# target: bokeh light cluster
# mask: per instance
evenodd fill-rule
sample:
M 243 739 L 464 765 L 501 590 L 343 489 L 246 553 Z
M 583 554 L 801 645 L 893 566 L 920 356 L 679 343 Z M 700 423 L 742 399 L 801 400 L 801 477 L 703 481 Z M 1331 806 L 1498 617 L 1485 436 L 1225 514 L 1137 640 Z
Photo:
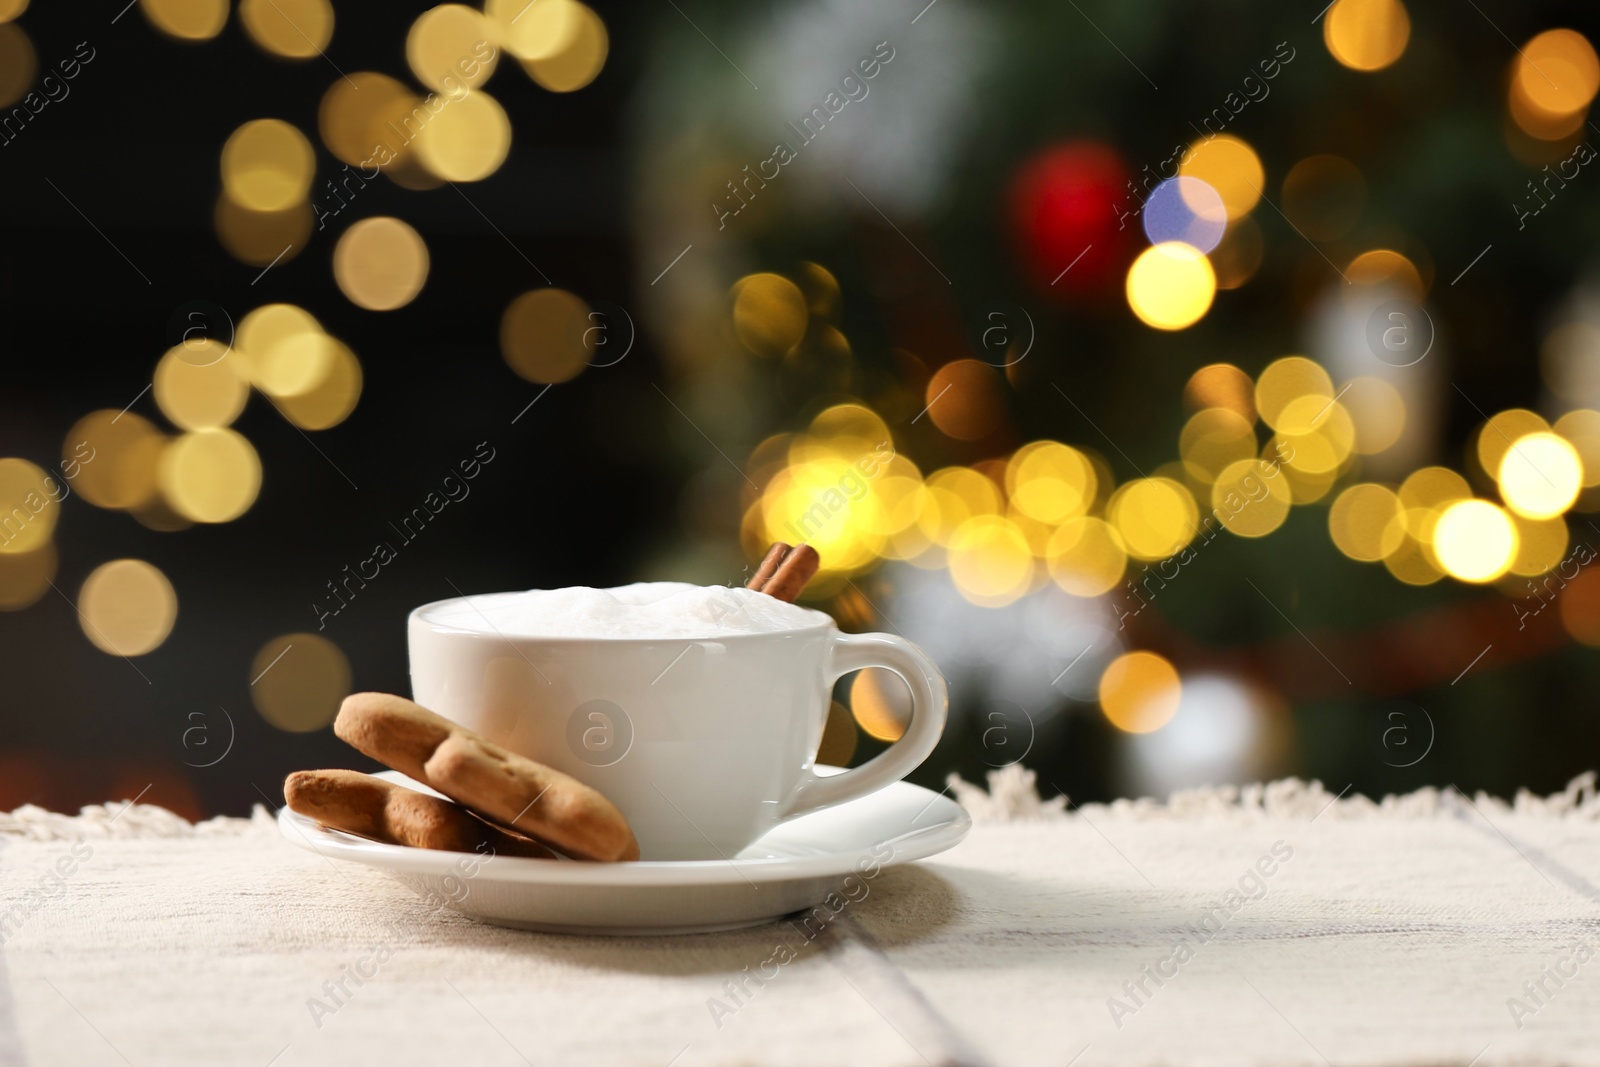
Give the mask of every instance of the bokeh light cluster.
M 752 560 L 772 541 L 807 542 L 819 549 L 824 568 L 810 594 L 823 598 L 844 592 L 855 578 L 891 560 L 945 572 L 958 595 L 978 607 L 1002 609 L 1050 585 L 1076 598 L 1114 597 L 1152 566 L 1175 567 L 1219 534 L 1261 539 L 1282 527 L 1295 507 L 1322 507 L 1332 545 L 1351 560 L 1382 565 L 1400 583 L 1425 586 L 1447 577 L 1471 585 L 1494 583 L 1512 597 L 1562 564 L 1572 547 L 1565 515 L 1574 508 L 1600 509 L 1600 410 L 1578 407 L 1551 424 L 1531 410 L 1509 409 L 1490 416 L 1474 433 L 1462 470 L 1428 465 L 1392 482 L 1367 477 L 1367 466 L 1396 447 L 1413 415 L 1391 378 L 1373 374 L 1336 379 L 1318 360 L 1292 354 L 1272 361 L 1254 377 L 1231 363 L 1211 363 L 1193 372 L 1182 393 L 1188 417 L 1178 434 L 1176 459 L 1120 483 L 1105 455 L 1083 444 L 1038 439 L 986 459 L 925 472 L 896 446 L 906 436 L 860 400 L 844 398 L 817 411 L 802 431 L 768 436 L 747 457 L 741 540 Z M 731 287 L 729 321 L 735 339 L 756 359 L 792 361 L 831 325 L 815 312 L 805 286 L 815 265 L 798 281 L 777 273 L 749 274 Z M 924 415 L 953 443 L 981 440 L 1004 414 L 1005 375 L 981 361 L 957 358 L 929 375 Z M 1139 651 L 1105 667 L 1100 685 L 1101 708 L 1116 727 L 1134 734 L 1158 729 L 1176 713 L 1183 688 L 1174 668 L 1153 653 Z M 1424 298 L 1428 278 L 1406 255 L 1382 247 L 1359 254 L 1344 266 L 1352 289 Z M 894 682 L 862 680 L 850 707 L 865 732 L 880 739 L 898 735 Z M 1305 197 L 1349 204 L 1360 177 L 1337 157 L 1312 157 L 1300 174 Z M 1568 366 L 1575 343 L 1585 358 L 1600 359 L 1600 329 L 1576 338 L 1570 323 L 1551 331 L 1558 353 L 1547 357 L 1547 373 Z M 1562 617 L 1573 637 L 1600 639 L 1600 596 L 1573 596 Z M 1198 246 L 1181 243 L 1185 255 L 1205 258 Z
M 1209 311 L 1219 288 L 1236 288 L 1245 283 L 1260 263 L 1260 235 L 1249 216 L 1261 199 L 1265 181 L 1264 170 L 1256 153 L 1244 140 L 1226 133 L 1194 140 L 1183 153 L 1178 174 L 1149 189 L 1140 208 L 1144 232 L 1152 244 L 1135 258 L 1126 275 L 1125 290 L 1128 305 L 1143 323 L 1160 330 L 1181 330 L 1198 322 Z
M 65 435 L 58 469 L 49 472 L 19 457 L 0 458 L 0 507 L 6 517 L 0 537 L 0 611 L 30 607 L 55 586 L 59 556 L 53 539 L 63 503 L 75 493 L 93 507 L 124 512 L 149 529 L 166 532 L 239 519 L 257 501 L 264 465 L 251 441 L 231 426 L 245 410 L 252 392 L 262 394 L 283 417 L 302 430 L 323 430 L 341 423 L 354 409 L 361 393 L 362 371 L 356 356 L 303 309 L 282 303 L 257 308 L 240 320 L 232 340 L 190 335 L 162 355 L 153 367 L 150 391 L 170 429 L 129 410 L 96 409 L 80 418 Z M 112 656 L 135 657 L 153 652 L 167 640 L 178 619 L 179 595 L 161 569 L 146 560 L 123 558 L 95 566 L 73 599 L 83 634 L 94 647 Z M 274 666 L 272 683 L 250 689 L 266 721 L 290 731 L 326 726 L 349 684 L 349 667 L 337 646 L 315 635 L 298 635 L 301 654 Z
M 1522 44 L 1513 63 L 1507 90 L 1507 113 L 1517 129 L 1531 138 L 1546 142 L 1566 141 L 1584 128 L 1590 106 L 1600 86 L 1600 61 L 1592 45 L 1582 34 L 1570 29 L 1553 29 L 1541 33 Z
M 406 64 L 420 89 L 379 71 L 340 73 L 322 96 L 317 131 L 326 150 L 343 165 L 319 174 L 317 155 L 308 134 L 282 119 L 266 117 L 243 123 L 228 140 L 221 155 L 222 186 L 213 221 L 223 248 L 243 263 L 264 267 L 295 258 L 328 220 L 359 201 L 362 189 L 381 174 L 404 189 L 421 190 L 486 179 L 498 171 L 511 151 L 512 128 L 505 110 L 484 87 L 510 55 L 531 79 L 552 92 L 568 93 L 588 85 L 602 71 L 608 52 L 608 35 L 601 18 L 579 0 L 543 0 L 537 5 L 488 0 L 482 11 L 462 4 L 441 4 L 425 11 L 412 22 L 404 42 Z M 335 261 L 335 280 L 354 304 L 372 310 L 391 310 L 410 302 L 426 278 L 430 259 L 424 239 L 398 219 L 342 239 Z M 296 63 L 322 54 L 332 38 L 336 18 L 327 0 L 243 0 L 238 13 L 253 41 L 268 55 Z M 219 34 L 229 15 L 226 0 L 139 0 L 153 26 L 184 40 L 206 40 Z
M 511 122 L 483 87 L 509 55 L 540 87 L 567 93 L 591 83 L 606 63 L 608 36 L 601 18 L 579 0 L 543 0 L 537 5 L 488 0 L 482 11 L 456 3 L 435 6 L 415 18 L 404 40 L 404 59 L 421 90 L 383 73 L 341 72 L 322 97 L 316 133 L 341 168 L 328 170 L 308 133 L 281 118 L 266 116 L 240 123 L 221 146 L 213 223 L 222 246 L 239 261 L 267 269 L 296 256 L 380 174 L 409 190 L 481 180 L 497 172 L 511 148 Z M 168 428 L 127 409 L 91 411 L 70 428 L 58 470 L 47 470 L 21 457 L 0 458 L 0 611 L 26 608 L 52 589 L 59 561 L 54 537 L 63 502 L 75 492 L 95 507 L 127 513 L 147 528 L 167 532 L 239 519 L 258 498 L 264 466 L 253 444 L 233 426 L 255 392 L 302 432 L 336 427 L 354 411 L 362 392 L 363 370 L 356 355 L 303 308 L 277 302 L 253 309 L 223 338 L 190 331 L 154 365 L 150 391 Z M 335 8 L 326 0 L 240 0 L 235 11 L 226 0 L 137 0 L 148 25 L 175 40 L 197 44 L 218 38 L 234 13 L 253 45 L 270 58 L 300 64 L 324 55 L 336 30 Z M 93 569 L 75 600 L 83 633 L 97 649 L 129 658 L 153 652 L 167 639 L 178 617 L 178 595 L 163 572 L 148 561 L 118 558 Z M 287 634 L 263 644 L 250 668 L 252 700 L 266 721 L 289 732 L 325 727 L 350 684 L 350 668 L 338 646 L 315 634 Z M 373 312 L 409 305 L 426 285 L 432 261 L 425 239 L 402 218 L 368 217 L 351 222 L 330 249 L 333 280 L 350 303 Z M 518 299 L 507 312 L 503 332 L 505 357 L 518 373 L 540 382 L 564 381 L 582 370 L 593 350 L 588 306 L 560 290 L 540 290 Z M 0 0 L 0 107 L 20 100 L 38 76 L 38 58 L 31 39 L 13 20 L 27 11 L 27 0 Z

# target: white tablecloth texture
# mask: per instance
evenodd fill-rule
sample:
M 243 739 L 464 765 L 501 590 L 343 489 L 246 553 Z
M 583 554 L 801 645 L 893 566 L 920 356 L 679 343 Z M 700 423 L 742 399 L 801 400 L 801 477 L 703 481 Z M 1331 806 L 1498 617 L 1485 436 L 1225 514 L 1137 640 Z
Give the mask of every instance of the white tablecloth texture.
M 704 1065 L 1280 1065 L 1284 1067 L 1600 1065 L 1600 807 L 1591 773 L 1552 797 L 1490 798 L 1431 788 L 1380 803 L 1293 780 L 1076 809 L 1038 801 L 1031 774 L 1013 766 L 992 776 L 988 789 L 951 782 L 977 824 L 960 847 L 930 860 L 886 870 L 813 941 L 786 922 L 712 935 L 612 938 L 547 935 L 485 926 L 430 903 L 382 873 L 309 853 L 282 839 L 267 813 L 191 825 L 158 807 L 110 804 L 67 817 L 28 807 L 0 817 L 0 1064 L 283 1066 L 319 1064 L 585 1064 L 697 1067 Z M 764 983 L 749 979 L 783 947 L 795 957 Z M 358 983 L 346 977 L 361 960 L 370 977 Z

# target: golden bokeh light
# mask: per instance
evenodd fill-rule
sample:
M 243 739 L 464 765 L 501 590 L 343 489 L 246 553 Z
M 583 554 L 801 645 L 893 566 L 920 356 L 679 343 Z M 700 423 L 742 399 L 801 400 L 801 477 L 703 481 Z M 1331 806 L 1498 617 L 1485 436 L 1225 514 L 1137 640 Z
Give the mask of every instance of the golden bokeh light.
M 1300 232 L 1313 241 L 1333 241 L 1345 236 L 1361 217 L 1366 201 L 1366 183 L 1359 169 L 1349 161 L 1337 155 L 1321 154 L 1307 157 L 1296 163 L 1284 178 L 1282 192 L 1282 205 L 1285 215 Z
M 352 676 L 347 658 L 334 642 L 312 633 L 290 633 L 266 642 L 253 658 L 250 668 L 250 691 L 253 704 L 266 721 L 281 730 L 299 733 L 321 729 L 332 721 L 343 699 L 350 694 Z
M 1014 602 L 1028 591 L 1034 576 L 1033 554 L 1027 539 L 1015 523 L 1002 515 L 978 515 L 963 522 L 950 539 L 947 564 L 956 589 L 970 602 L 987 607 L 1001 607 Z
M 1405 584 L 1415 586 L 1426 586 L 1442 580 L 1444 573 L 1436 564 L 1430 549 L 1408 536 L 1403 538 L 1399 548 L 1383 558 L 1383 565 L 1393 577 Z
M 46 542 L 43 546 L 28 552 L 0 552 L 0 611 L 16 611 L 32 605 L 50 588 L 55 576 L 58 563 L 58 554 L 54 544 Z
M 330 152 L 347 164 L 371 170 L 384 156 L 378 147 L 404 141 L 416 127 L 420 99 L 398 80 L 383 74 L 361 71 L 335 80 L 324 95 L 319 106 L 318 125 L 320 136 Z
M 602 71 L 609 52 L 609 37 L 603 21 L 592 9 L 582 3 L 572 3 L 578 11 L 578 25 L 575 33 L 565 46 L 546 56 L 520 59 L 524 70 L 540 86 L 552 92 L 573 92 L 590 84 Z
M 335 21 L 334 11 L 329 0 L 240 0 L 239 17 L 251 39 L 262 49 L 271 55 L 294 60 L 307 60 L 322 54 L 332 39 Z
M 7 23 L 19 17 L 26 12 L 29 6 L 29 0 L 0 0 L 0 23 Z
M 1583 471 L 1583 484 L 1586 489 L 1600 485 L 1600 411 L 1589 409 L 1576 409 L 1561 416 L 1554 425 L 1553 430 L 1572 445 L 1581 460 Z
M 162 412 L 174 425 L 187 430 L 213 429 L 230 425 L 243 410 L 249 394 L 249 383 L 228 347 L 213 339 L 206 338 L 184 343 L 170 349 L 158 363 L 153 376 L 153 395 Z
M 1433 531 L 1439 514 L 1452 503 L 1473 498 L 1471 488 L 1460 474 L 1447 468 L 1435 466 L 1418 469 L 1406 478 L 1398 491 L 1408 534 L 1422 545 L 1432 545 Z
M 1287 409 L 1307 397 L 1320 398 L 1330 403 L 1335 395 L 1331 378 L 1320 365 L 1309 359 L 1299 356 L 1286 356 L 1272 363 L 1259 376 L 1255 389 L 1255 404 L 1261 418 L 1267 425 L 1278 428 Z M 1305 407 L 1300 404 L 1295 410 L 1300 413 Z
M 732 288 L 732 317 L 735 334 L 743 345 L 755 355 L 772 358 L 784 356 L 798 346 L 805 335 L 808 319 L 807 302 L 799 287 L 783 276 L 772 273 L 755 273 L 740 279 Z
M 975 359 L 961 359 L 945 364 L 930 377 L 924 396 L 928 417 L 941 432 L 954 439 L 969 441 L 980 440 L 997 430 L 1006 416 L 1000 385 L 1001 376 L 993 366 Z
M 929 538 L 936 544 L 947 546 L 957 529 L 972 516 L 1000 514 L 1001 505 L 1000 492 L 995 482 L 977 471 L 962 467 L 951 467 L 936 471 L 928 476 L 925 483 L 931 504 L 923 513 L 920 521 Z
M 1026 542 L 1031 556 L 1040 561 L 1047 559 L 1049 541 L 1058 528 L 1052 524 L 1039 521 L 1012 506 L 1006 510 L 1005 517 L 1015 526 Z
M 1218 476 L 1212 488 L 1213 512 L 1230 533 L 1247 538 L 1263 537 L 1279 528 L 1288 517 L 1292 500 L 1291 489 L 1277 471 L 1269 469 L 1264 461 L 1252 457 L 1229 465 Z
M 1182 685 L 1177 671 L 1166 659 L 1155 653 L 1141 650 L 1124 653 L 1109 664 L 1100 678 L 1098 695 L 1102 710 L 1108 720 L 1119 729 L 1131 733 L 1149 733 L 1167 724 L 1177 712 L 1182 697 Z
M 1549 142 L 1564 141 L 1582 128 L 1587 116 L 1587 110 L 1583 108 L 1567 113 L 1556 113 L 1540 108 L 1527 95 L 1518 79 L 1513 75 L 1507 97 L 1507 110 L 1515 126 L 1525 134 L 1537 140 Z
M 1533 577 L 1547 573 L 1561 563 L 1566 555 L 1569 542 L 1569 533 L 1566 522 L 1559 517 L 1541 520 L 1529 519 L 1513 513 L 1511 517 L 1516 527 L 1518 536 L 1518 549 L 1509 569 L 1510 574 L 1525 577 Z
M 1341 475 L 1342 468 L 1320 469 L 1326 458 L 1315 464 L 1319 469 L 1313 470 L 1305 466 L 1298 466 L 1290 460 L 1299 461 L 1301 457 L 1293 451 L 1289 440 L 1275 434 L 1263 448 L 1261 458 L 1270 465 L 1275 465 L 1289 489 L 1292 503 L 1302 505 L 1320 501 L 1330 492 Z M 1329 442 L 1312 441 L 1313 449 L 1307 456 L 1326 456 Z
M 1221 196 L 1230 223 L 1250 213 L 1259 201 L 1265 181 L 1265 174 L 1258 155 L 1246 142 L 1230 134 L 1221 134 L 1191 143 L 1189 153 L 1180 167 L 1180 176 L 1195 177 L 1205 182 Z
M 1480 584 L 1493 581 L 1508 571 L 1516 557 L 1518 549 L 1518 535 L 1515 524 L 1506 512 L 1488 501 L 1472 499 L 1457 501 L 1446 506 L 1440 514 L 1433 531 L 1433 552 L 1445 572 L 1461 581 Z
M 156 469 L 167 438 L 154 425 L 135 413 L 105 409 L 92 412 L 75 423 L 63 440 L 63 462 L 79 461 L 80 465 L 72 487 L 90 504 L 107 509 L 134 509 L 149 503 L 156 495 Z
M 1426 294 L 1427 286 L 1422 273 L 1409 257 L 1393 249 L 1380 248 L 1366 251 L 1356 256 L 1346 267 L 1343 273 L 1351 286 L 1368 287 L 1381 286 L 1394 289 L 1416 301 L 1421 301 Z
M 221 177 L 228 197 L 241 207 L 258 212 L 280 212 L 306 199 L 315 173 L 315 153 L 308 139 L 292 124 L 276 119 L 261 119 L 243 123 L 228 139 L 221 154 Z
M 1458 500 L 1470 499 L 1473 493 L 1465 478 L 1455 471 L 1441 466 L 1430 466 L 1413 471 L 1403 482 L 1398 492 L 1403 507 L 1410 509 L 1437 509 Z
M 1344 67 L 1369 73 L 1392 65 L 1404 52 L 1410 36 L 1410 18 L 1401 0 L 1336 0 L 1326 14 L 1323 25 L 1324 41 L 1331 55 Z
M 1514 67 L 1513 91 L 1534 108 L 1550 116 L 1566 116 L 1582 110 L 1590 104 L 1600 86 L 1600 60 L 1591 44 L 1582 34 L 1570 29 L 1552 29 L 1538 34 L 1521 48 Z
M 484 12 L 495 27 L 500 41 L 511 54 L 521 60 L 544 59 L 558 55 L 570 48 L 582 29 L 584 5 L 574 0 L 540 0 L 536 4 L 525 0 L 485 0 Z
M 229 0 L 139 0 L 141 11 L 152 26 L 164 33 L 180 40 L 199 41 L 212 39 L 220 33 L 226 24 L 229 13 Z
M 1285 462 L 1289 467 L 1310 475 L 1335 475 L 1351 453 L 1355 439 L 1354 423 L 1340 402 L 1309 394 L 1292 400 L 1277 416 L 1282 431 L 1276 437 L 1287 449 Z
M 474 91 L 463 96 L 451 98 L 422 127 L 415 140 L 416 159 L 426 171 L 438 178 L 453 182 L 471 182 L 486 179 L 501 166 L 510 150 L 513 129 L 502 106 L 484 91 Z
M 824 449 L 841 455 L 852 456 L 892 441 L 890 431 L 882 417 L 866 406 L 855 402 L 833 404 L 821 411 L 811 420 L 808 438 L 816 442 Z M 800 455 L 807 438 L 798 438 L 791 445 L 790 456 Z
M 331 374 L 335 362 L 334 341 L 324 333 L 319 322 L 305 310 L 291 304 L 269 304 L 252 310 L 239 322 L 236 330 L 234 354 L 239 355 L 249 371 L 252 383 L 263 392 L 274 398 L 297 396 L 313 390 Z
M 1188 476 L 1202 483 L 1214 482 L 1223 469 L 1242 460 L 1254 459 L 1257 453 L 1257 442 L 1252 424 L 1232 408 L 1208 407 L 1197 412 L 1187 421 L 1179 436 L 1179 455 Z
M 858 672 L 851 681 L 848 692 L 851 712 L 863 731 L 875 739 L 891 743 L 899 740 L 909 724 L 912 712 L 910 691 L 900 677 L 887 669 L 869 667 Z
M 1502 497 L 1511 511 L 1525 518 L 1537 520 L 1554 518 L 1569 509 L 1575 501 L 1584 481 L 1583 464 L 1577 452 L 1568 441 L 1554 433 L 1543 432 L 1525 435 L 1517 439 L 1502 457 L 1496 475 Z
M 1187 488 L 1171 478 L 1153 477 L 1133 480 L 1118 488 L 1107 503 L 1106 518 L 1116 529 L 1129 555 L 1147 561 L 1165 559 L 1185 547 L 1196 534 L 1199 515 L 1198 508 Z
M 25 553 L 32 552 L 48 544 L 60 513 L 60 501 L 68 490 L 62 483 L 31 462 L 15 457 L 0 458 L 0 553 Z
M 837 322 L 842 304 L 842 293 L 838 280 L 831 271 L 817 263 L 807 261 L 799 264 L 796 272 L 797 284 L 805 295 L 808 312 L 812 317 L 831 323 Z
M 342 234 L 335 248 L 333 259 L 334 277 L 341 291 L 357 306 L 374 311 L 394 310 L 411 302 L 420 292 L 428 277 L 430 261 L 427 245 L 415 229 L 400 219 L 389 217 L 373 217 L 356 222 Z
M 1381 378 L 1364 376 L 1352 379 L 1340 393 L 1340 403 L 1350 419 L 1354 429 L 1353 450 L 1359 454 L 1371 455 L 1383 452 L 1398 442 L 1406 426 L 1406 411 L 1402 397 L 1395 387 Z
M 382 166 L 383 173 L 398 187 L 412 191 L 425 191 L 442 187 L 446 180 L 432 172 L 422 162 L 413 139 L 412 143 L 388 144 L 375 161 L 388 159 Z M 393 153 L 392 159 L 383 152 Z M 411 128 L 408 123 L 404 128 Z
M 874 499 L 874 504 L 851 516 L 866 533 L 886 538 L 888 542 L 879 551 L 888 558 L 905 558 L 918 554 L 928 546 L 930 539 L 920 533 L 920 520 L 923 512 L 929 505 L 927 490 L 917 476 L 900 474 L 879 474 L 870 484 L 870 493 Z
M 1216 293 L 1216 277 L 1209 259 L 1200 251 L 1187 243 L 1174 241 L 1158 244 L 1142 252 L 1129 269 L 1125 286 L 1129 306 L 1144 324 L 1163 330 L 1178 330 L 1188 327 L 1202 318 L 1210 307 Z
M 1337 399 L 1314 392 L 1293 397 L 1277 411 L 1272 423 L 1281 435 L 1295 437 L 1324 432 L 1332 423 L 1340 422 L 1342 426 L 1341 434 L 1349 443 L 1354 437 L 1354 427 L 1342 405 Z
M 835 699 L 831 704 L 815 757 L 815 762 L 823 765 L 844 767 L 849 765 L 858 744 L 858 730 L 850 709 Z
M 1045 557 L 1052 580 L 1065 592 L 1080 597 L 1095 597 L 1107 593 L 1122 581 L 1127 561 L 1127 552 L 1116 530 L 1100 518 L 1085 516 L 1059 526 L 1046 544 Z
M 906 516 L 910 516 L 910 522 L 888 532 L 886 541 L 879 554 L 886 559 L 910 561 L 920 566 L 943 565 L 943 549 L 935 543 L 929 531 L 932 516 L 937 508 L 929 490 L 920 481 L 914 488 L 900 485 L 897 478 L 894 483 L 905 491 L 897 497 L 887 480 L 884 488 L 890 513 L 896 525 Z
M 1025 515 L 1042 523 L 1059 524 L 1085 514 L 1095 500 L 1097 479 L 1092 466 L 1083 454 L 1070 446 L 1051 441 L 1036 441 L 1022 447 L 1011 457 L 1006 470 L 1006 487 L 1012 506 Z
M 1334 544 L 1346 557 L 1363 562 L 1377 562 L 1399 551 L 1406 536 L 1404 515 L 1399 496 L 1386 486 L 1374 483 L 1363 483 L 1348 487 L 1335 499 L 1329 511 L 1328 526 Z
M 1050 524 L 1040 522 L 1011 507 L 1005 507 L 1001 516 L 1020 536 L 1031 558 L 1037 561 L 1044 561 L 1047 555 L 1048 543 L 1056 528 Z M 1030 577 L 1030 587 L 1042 583 L 1045 577 L 1045 567 L 1034 567 Z M 940 564 L 948 566 L 949 552 L 947 548 L 940 556 Z
M 30 37 L 21 27 L 8 22 L 0 24 L 0 107 L 9 107 L 24 97 L 33 83 L 37 70 L 37 55 Z
M 135 508 L 129 509 L 131 516 L 142 526 L 155 531 L 169 533 L 189 529 L 194 525 L 192 521 L 186 518 L 173 509 L 158 493 L 150 501 Z
M 312 232 L 315 217 L 310 201 L 301 201 L 279 211 L 253 211 L 235 202 L 225 192 L 217 198 L 212 219 L 220 242 L 230 255 L 246 265 L 263 267 L 292 261 L 305 245 Z
M 856 464 L 857 457 L 824 452 L 813 459 L 796 462 L 777 473 L 764 489 L 760 504 L 765 541 L 807 542 L 817 549 L 825 572 L 850 573 L 869 565 L 885 545 L 884 531 L 893 529 L 898 520 L 914 521 L 915 516 L 889 516 L 876 489 L 881 470 L 869 480 Z
M 353 412 L 362 392 L 363 374 L 358 358 L 342 343 L 330 338 L 333 363 L 330 370 L 323 378 L 308 390 L 294 395 L 277 397 L 274 402 L 280 413 L 294 425 L 304 430 L 323 430 L 339 424 Z
M 97 648 L 110 654 L 130 657 L 145 654 L 160 646 L 171 632 L 177 616 L 177 597 L 171 584 L 161 570 L 147 562 L 135 559 L 119 559 L 102 564 L 87 577 L 80 591 L 77 607 L 82 631 Z
M 1186 407 L 1196 411 L 1208 408 L 1221 408 L 1233 411 L 1251 425 L 1255 423 L 1256 415 L 1253 383 L 1248 375 L 1236 366 L 1226 363 L 1217 363 L 1204 366 L 1194 372 L 1184 387 L 1183 400 Z
M 260 306 L 250 311 L 238 322 L 235 333 L 235 350 L 252 369 L 253 375 L 272 349 L 282 342 L 294 340 L 305 335 L 323 335 L 323 330 L 319 321 L 307 311 L 295 305 L 284 303 L 275 303 Z
M 457 99 L 465 91 L 479 87 L 491 77 L 497 67 L 498 51 L 491 44 L 499 35 L 496 25 L 481 12 L 461 4 L 447 3 L 429 9 L 415 19 L 407 35 L 405 46 L 407 61 L 414 75 L 423 85 Z M 528 0 L 531 8 L 541 6 Z
M 1478 429 L 1475 447 L 1477 458 L 1483 470 L 1493 477 L 1497 476 L 1502 461 L 1514 442 L 1527 435 L 1550 433 L 1552 429 L 1543 417 L 1527 409 L 1507 409 L 1492 416 Z
M 508 306 L 502 318 L 500 337 L 502 354 L 508 365 L 521 377 L 539 384 L 567 382 L 583 371 L 594 351 L 590 330 L 592 324 L 590 306 L 572 293 L 556 288 L 542 288 L 523 293 Z
M 231 521 L 244 513 L 256 499 L 261 483 L 261 465 L 255 449 L 243 436 L 229 428 L 187 432 L 169 443 L 163 452 L 158 465 L 158 483 L 165 501 L 181 516 L 195 522 L 216 523 Z

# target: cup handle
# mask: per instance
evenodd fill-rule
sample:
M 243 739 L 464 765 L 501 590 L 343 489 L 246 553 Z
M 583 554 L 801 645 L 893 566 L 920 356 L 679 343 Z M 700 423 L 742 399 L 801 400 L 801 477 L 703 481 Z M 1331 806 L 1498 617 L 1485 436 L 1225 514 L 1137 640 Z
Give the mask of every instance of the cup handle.
M 883 667 L 904 679 L 912 693 L 912 717 L 901 739 L 864 765 L 830 777 L 817 776 L 808 768 L 804 770 L 795 797 L 781 818 L 787 819 L 871 793 L 904 778 L 931 754 L 945 727 L 948 705 L 946 683 L 934 663 L 920 648 L 903 638 L 881 633 L 835 635 L 828 668 L 829 686 L 848 673 L 868 667 Z

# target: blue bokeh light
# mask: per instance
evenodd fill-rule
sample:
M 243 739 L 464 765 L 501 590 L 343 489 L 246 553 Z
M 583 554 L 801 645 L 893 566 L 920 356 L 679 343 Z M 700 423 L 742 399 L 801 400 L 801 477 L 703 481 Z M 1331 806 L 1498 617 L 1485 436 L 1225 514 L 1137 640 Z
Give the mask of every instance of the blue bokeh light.
M 1227 214 L 1221 197 L 1209 184 L 1198 178 L 1181 176 L 1163 182 L 1152 191 L 1143 208 L 1143 227 L 1152 245 L 1175 240 L 1191 245 L 1203 253 L 1209 253 L 1220 241 L 1226 228 Z

